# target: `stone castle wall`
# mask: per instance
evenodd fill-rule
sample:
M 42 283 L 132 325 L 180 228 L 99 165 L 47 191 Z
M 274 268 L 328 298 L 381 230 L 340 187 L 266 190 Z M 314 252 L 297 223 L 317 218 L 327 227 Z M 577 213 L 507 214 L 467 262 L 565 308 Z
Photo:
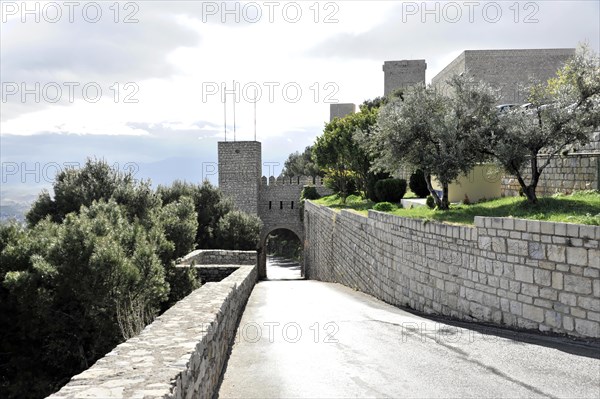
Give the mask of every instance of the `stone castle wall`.
M 502 218 L 476 217 L 474 226 L 459 226 L 406 218 L 370 211 L 367 217 L 348 211 L 337 212 L 307 201 L 305 211 L 305 271 L 307 278 L 344 284 L 394 305 L 407 307 L 426 313 L 523 329 L 530 329 L 584 337 L 600 338 L 600 226 L 591 226 Z
M 235 336 L 235 331 L 244 307 L 257 280 L 256 260 L 253 265 L 242 265 L 226 279 L 217 283 L 207 283 L 173 306 L 144 329 L 141 334 L 119 345 L 87 370 L 73 377 L 69 383 L 48 398 L 55 399 L 98 398 L 171 398 L 175 399 L 210 398 L 215 394 L 229 350 Z
M 267 180 L 265 176 L 261 180 L 259 203 L 259 216 L 263 222 L 263 228 L 261 234 L 261 242 L 274 230 L 280 228 L 285 228 L 290 230 L 296 234 L 301 241 L 303 238 L 303 224 L 301 218 L 300 196 L 305 185 L 314 185 L 321 196 L 331 194 L 331 191 L 323 185 L 322 178 L 318 177 L 314 179 L 310 177 L 275 178 L 272 176 Z
M 561 68 L 567 60 L 575 55 L 575 49 L 533 49 L 511 50 L 466 50 L 432 79 L 432 84 L 443 91 L 450 89 L 446 83 L 454 74 L 466 73 L 478 80 L 484 81 L 499 91 L 501 99 L 498 103 L 525 103 L 528 98 L 524 89 L 530 82 L 532 78 L 544 82 L 555 75 L 557 70 Z
M 548 196 L 557 193 L 570 193 L 581 190 L 600 190 L 599 184 L 600 176 L 600 132 L 597 132 L 592 135 L 590 143 L 586 146 L 580 147 L 575 152 L 571 151 L 566 155 L 558 156 L 550 161 L 550 163 L 544 170 L 540 178 L 537 194 Z M 515 176 L 504 176 L 502 179 L 502 194 L 508 196 L 514 196 L 519 195 L 520 186 Z M 525 174 L 526 181 L 530 180 L 530 174 Z M 546 161 L 545 157 L 540 157 L 542 162 Z

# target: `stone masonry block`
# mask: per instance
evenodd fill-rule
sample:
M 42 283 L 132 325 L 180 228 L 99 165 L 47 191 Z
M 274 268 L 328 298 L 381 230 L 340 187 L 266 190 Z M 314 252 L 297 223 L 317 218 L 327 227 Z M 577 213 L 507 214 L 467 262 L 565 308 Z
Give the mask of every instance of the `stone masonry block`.
M 501 253 L 505 253 L 506 251 L 506 241 L 504 238 L 500 237 L 493 237 L 491 241 L 492 251 Z
M 531 220 L 527 220 L 527 232 L 532 233 L 540 233 L 540 221 Z
M 527 319 L 540 323 L 544 321 L 544 309 L 534 306 L 526 304 L 524 304 L 523 307 L 523 312 L 522 316 Z
M 551 272 L 547 270 L 537 269 L 534 272 L 534 280 L 536 284 L 546 286 L 550 286 L 551 284 L 551 276 L 552 276 Z
M 592 293 L 592 288 L 591 279 L 578 276 L 566 275 L 564 277 L 564 290 L 568 292 L 572 292 L 580 294 L 584 294 L 587 295 Z
M 533 283 L 533 269 L 529 267 L 520 265 L 515 265 L 515 279 L 518 281 L 529 283 Z
M 577 265 L 583 266 L 587 266 L 588 260 L 588 250 L 584 248 L 570 247 L 566 247 L 567 263 Z
M 511 254 L 522 256 L 524 256 L 528 255 L 528 246 L 526 241 L 513 239 L 507 239 L 507 243 L 508 253 Z
M 579 238 L 595 239 L 595 231 L 597 227 L 595 226 L 587 225 L 584 225 L 580 226 L 580 233 Z
M 513 230 L 514 228 L 514 219 L 510 218 L 504 218 L 503 221 L 502 228 L 505 230 Z
M 584 309 L 589 310 L 596 312 L 600 312 L 600 298 L 592 297 L 579 297 L 578 300 L 578 306 Z
M 533 259 L 542 260 L 540 259 L 545 259 L 545 245 L 541 243 L 537 242 L 529 242 L 528 245 L 528 249 L 529 257 Z
M 574 321 L 572 317 L 568 316 L 564 316 L 563 319 L 563 328 L 567 331 L 573 331 L 574 329 Z
M 597 269 L 600 269 L 600 250 L 596 249 L 589 249 L 588 252 L 589 263 L 588 263 L 590 267 Z
M 595 338 L 600 337 L 600 323 L 592 321 L 576 319 L 575 322 L 575 330 L 580 334 L 589 337 L 593 337 Z
M 548 260 L 555 262 L 564 263 L 566 258 L 566 256 L 565 258 L 566 252 L 565 247 L 561 246 L 553 245 L 548 245 L 547 248 L 547 256 Z
M 515 230 L 524 232 L 527 231 L 527 221 L 522 219 L 515 219 L 514 222 L 514 228 Z
M 563 290 L 563 274 L 559 272 L 552 272 L 552 288 L 559 290 Z
M 542 234 L 551 235 L 553 235 L 555 231 L 555 223 L 551 222 L 540 222 L 540 230 Z

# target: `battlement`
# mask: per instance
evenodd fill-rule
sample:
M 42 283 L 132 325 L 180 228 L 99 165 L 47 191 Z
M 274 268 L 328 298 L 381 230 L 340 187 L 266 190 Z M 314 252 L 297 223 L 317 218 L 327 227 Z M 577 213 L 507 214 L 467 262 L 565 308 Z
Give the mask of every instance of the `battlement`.
M 265 187 L 270 186 L 297 186 L 302 187 L 307 185 L 311 185 L 319 187 L 324 185 L 323 182 L 323 178 L 319 177 L 304 176 L 284 177 L 280 176 L 278 177 L 270 176 L 268 179 L 266 176 L 262 176 L 260 183 L 260 185 Z

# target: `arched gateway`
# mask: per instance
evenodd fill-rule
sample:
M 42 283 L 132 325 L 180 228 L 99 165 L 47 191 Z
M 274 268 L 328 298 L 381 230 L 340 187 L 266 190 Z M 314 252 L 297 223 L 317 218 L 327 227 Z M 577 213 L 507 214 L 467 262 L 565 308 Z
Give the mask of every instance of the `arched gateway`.
M 278 229 L 288 229 L 297 235 L 301 242 L 304 242 L 304 232 L 299 201 L 302 189 L 306 185 L 315 185 L 320 193 L 324 194 L 330 191 L 323 187 L 321 179 L 314 180 L 310 177 L 276 178 L 272 177 L 268 179 L 262 175 L 262 154 L 261 143 L 257 141 L 218 142 L 218 173 L 219 187 L 225 195 L 231 198 L 238 209 L 259 216 L 263 223 L 258 246 L 259 278 L 266 278 L 266 240 L 269 234 Z

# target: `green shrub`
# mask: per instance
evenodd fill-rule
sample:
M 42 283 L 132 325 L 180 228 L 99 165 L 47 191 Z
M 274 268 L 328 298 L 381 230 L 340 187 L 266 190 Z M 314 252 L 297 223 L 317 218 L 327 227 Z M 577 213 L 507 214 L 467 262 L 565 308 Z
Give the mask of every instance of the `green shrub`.
M 375 202 L 378 200 L 375 193 L 375 186 L 378 181 L 385 179 L 391 178 L 390 174 L 386 172 L 381 172 L 379 173 L 369 173 L 367 177 L 367 189 L 366 196 L 370 201 Z
M 418 169 L 409 177 L 409 186 L 412 192 L 420 198 L 426 198 L 430 193 L 426 183 L 424 174 L 422 170 Z
M 375 191 L 377 198 L 379 202 L 391 202 L 396 203 L 400 202 L 406 192 L 407 185 L 405 180 L 401 179 L 384 179 L 377 182 L 375 186 Z
M 305 186 L 302 191 L 301 194 L 301 200 L 307 200 L 305 199 L 311 200 L 315 200 L 321 198 L 321 196 L 318 192 L 315 186 Z
M 393 211 L 396 207 L 395 205 L 389 202 L 382 202 L 375 204 L 373 208 L 374 210 L 382 212 L 389 212 Z
M 434 198 L 430 195 L 426 197 L 426 204 L 430 209 L 434 209 L 436 206 Z

